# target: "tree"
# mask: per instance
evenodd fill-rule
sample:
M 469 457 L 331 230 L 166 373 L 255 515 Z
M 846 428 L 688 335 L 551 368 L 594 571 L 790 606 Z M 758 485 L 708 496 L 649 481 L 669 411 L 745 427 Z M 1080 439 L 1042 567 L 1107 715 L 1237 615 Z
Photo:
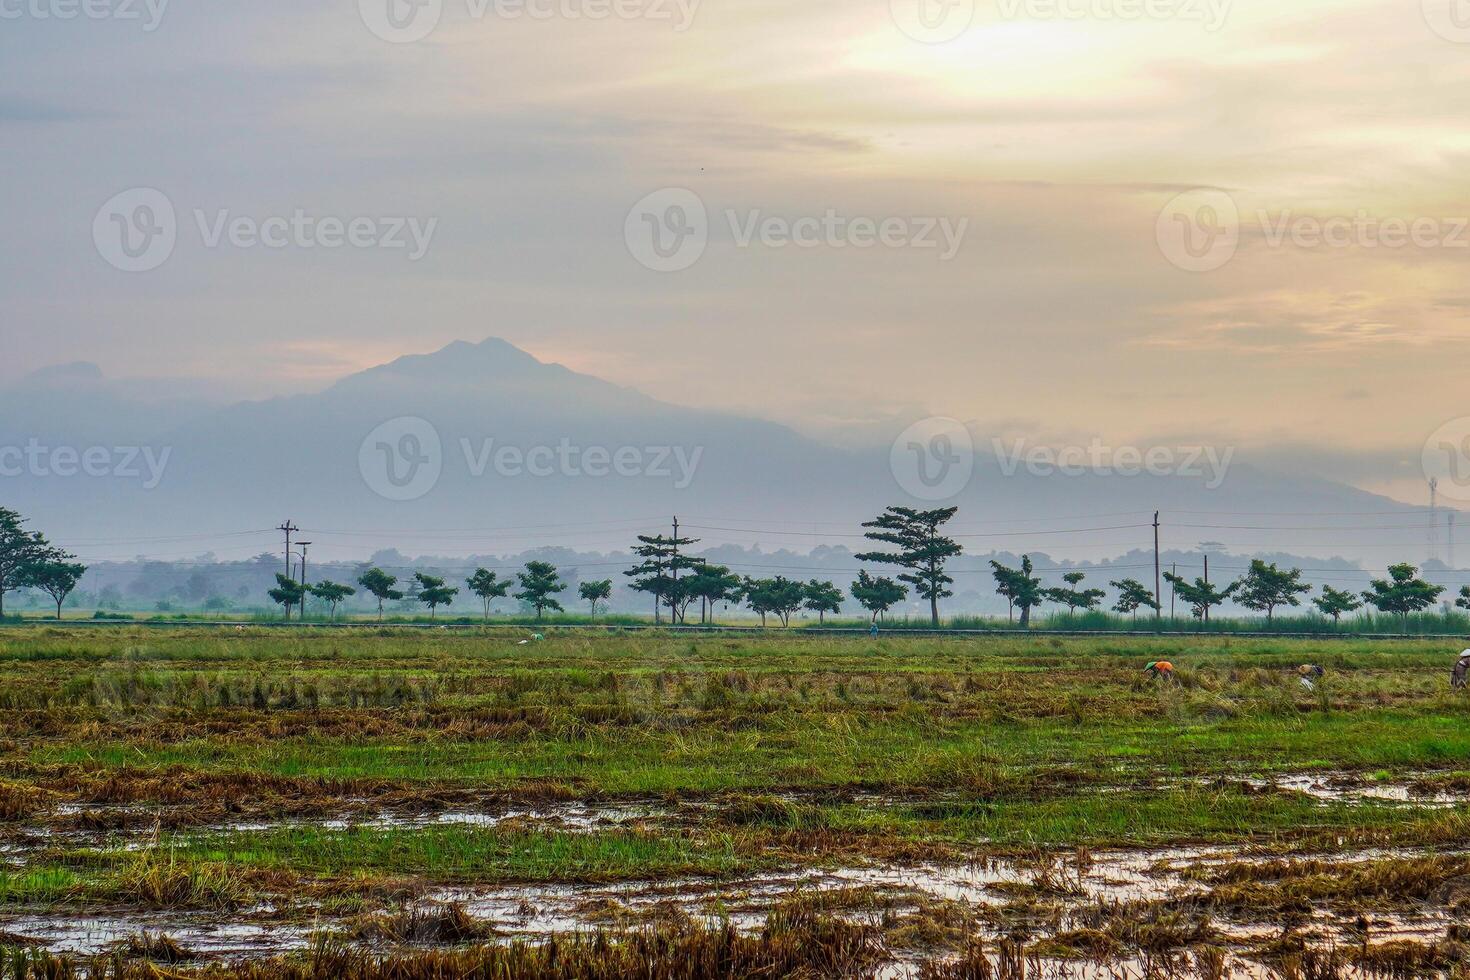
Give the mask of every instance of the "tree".
M 1152 591 L 1143 583 L 1129 577 L 1118 581 L 1113 581 L 1109 584 L 1120 591 L 1113 609 L 1116 613 L 1131 614 L 1135 623 L 1138 609 L 1146 607 L 1158 612 L 1160 607 Z
M 567 587 L 558 576 L 556 568 L 550 563 L 539 561 L 530 561 L 525 565 L 525 570 L 517 575 L 522 591 L 514 594 L 516 598 L 534 607 L 538 622 L 543 616 L 544 610 L 549 609 L 559 612 L 564 611 L 562 605 L 553 597 L 557 594 L 563 592 Z
M 839 613 L 845 596 L 841 589 L 829 582 L 813 578 L 803 588 L 805 609 L 819 612 L 819 624 L 824 622 L 825 612 Z
M 1370 582 L 1370 590 L 1361 593 L 1366 602 L 1386 613 L 1400 614 L 1404 630 L 1407 634 L 1407 616 L 1412 612 L 1419 612 L 1433 604 L 1444 588 L 1417 578 L 1418 568 L 1405 562 L 1388 567 L 1389 579 L 1375 579 Z
M 634 554 L 644 560 L 623 574 L 634 579 L 632 589 L 654 595 L 655 624 L 661 623 L 661 606 L 668 604 L 671 609 L 671 621 L 677 623 L 682 619 L 683 610 L 693 597 L 680 578 L 680 572 L 696 569 L 699 561 L 678 550 L 696 543 L 698 539 L 640 535 L 636 538 L 639 544 L 632 549 Z
M 0 617 L 4 616 L 4 597 L 6 593 L 15 591 L 24 586 L 24 572 L 28 567 L 54 558 L 56 554 L 40 532 L 28 532 L 23 528 L 27 520 L 16 512 L 5 508 L 0 508 Z
M 689 579 L 688 590 L 701 601 L 701 625 L 713 619 L 715 605 L 720 602 L 739 602 L 742 578 L 725 566 L 701 563 Z
M 613 584 L 611 579 L 583 583 L 578 587 L 579 595 L 582 600 L 589 602 L 591 610 L 591 617 L 595 620 L 599 602 L 606 603 L 611 597 Z
M 1266 612 L 1268 624 L 1273 621 L 1275 608 L 1282 605 L 1294 607 L 1301 605 L 1299 596 L 1311 591 L 1312 585 L 1300 581 L 1302 573 L 1300 569 L 1281 570 L 1274 564 L 1258 560 L 1252 560 L 1249 570 L 1241 581 L 1241 587 L 1236 601 L 1245 608 Z
M 1460 608 L 1470 609 L 1470 586 L 1464 586 L 1461 590 L 1459 596 L 1455 601 L 1455 605 Z
M 1070 614 L 1074 614 L 1078 608 L 1089 610 L 1095 608 L 1106 595 L 1103 589 L 1079 589 L 1078 587 L 1085 578 L 1085 574 L 1079 570 L 1063 574 L 1063 579 L 1067 584 L 1068 588 L 1054 588 L 1046 590 L 1046 597 L 1052 601 L 1067 605 Z
M 36 589 L 50 596 L 56 606 L 58 620 L 62 619 L 62 607 L 66 599 L 74 590 L 87 569 L 87 565 L 66 561 L 74 556 L 53 550 L 46 558 L 24 567 L 21 571 L 22 580 L 25 586 Z
M 997 583 L 997 593 L 1007 598 L 1011 610 L 1021 608 L 1020 628 L 1028 630 L 1030 626 L 1031 610 L 1047 599 L 1047 590 L 1042 588 L 1039 577 L 1034 576 L 1034 567 L 1029 555 L 1023 555 L 1021 569 L 1012 569 L 992 559 L 993 575 Z
M 373 567 L 359 577 L 358 584 L 377 599 L 379 622 L 383 617 L 383 607 L 385 601 L 397 601 L 404 598 L 404 593 L 394 587 L 398 581 L 396 577 L 389 575 L 380 568 Z
M 328 604 L 331 619 L 335 621 L 338 608 L 345 599 L 356 594 L 356 590 L 350 586 L 329 581 L 323 581 L 310 587 L 309 591 L 314 596 Z
M 435 616 L 438 605 L 450 605 L 460 589 L 446 586 L 443 578 L 416 572 L 414 576 L 418 601 L 429 606 L 431 613 L 431 621 Z
M 1209 612 L 1212 607 L 1221 605 L 1239 590 L 1242 584 L 1239 580 L 1232 583 L 1223 589 L 1219 589 L 1202 578 L 1196 578 L 1192 583 L 1175 573 L 1164 573 L 1164 578 L 1173 585 L 1177 596 L 1191 607 L 1193 615 L 1203 623 L 1209 623 Z
M 865 533 L 865 538 L 897 547 L 899 552 L 868 552 L 854 556 L 857 560 L 898 565 L 909 570 L 898 576 L 899 580 L 911 584 L 917 595 L 930 602 L 932 626 L 939 627 L 938 600 L 954 595 L 947 587 L 955 581 L 944 572 L 946 561 L 962 553 L 962 547 L 951 539 L 939 534 L 939 528 L 954 517 L 957 507 L 920 511 L 907 507 L 897 506 L 888 508 L 878 518 L 861 526 L 876 529 Z
M 881 615 L 906 598 L 908 594 L 907 588 L 886 577 L 873 577 L 865 570 L 860 570 L 859 578 L 850 587 L 851 595 L 860 605 L 871 613 L 871 621 L 876 623 Z
M 484 568 L 477 568 L 473 575 L 466 581 L 469 590 L 482 600 L 485 622 L 489 619 L 491 603 L 495 598 L 504 598 L 513 584 L 511 579 L 499 580 L 497 574 Z
M 275 573 L 277 587 L 268 591 L 268 595 L 274 603 L 283 605 L 285 619 L 289 620 L 292 607 L 301 603 L 305 595 L 305 589 L 299 582 L 280 573 Z
M 1342 614 L 1352 612 L 1362 608 L 1363 602 L 1357 595 L 1349 591 L 1336 589 L 1325 584 L 1322 590 L 1323 594 L 1312 601 L 1323 615 L 1331 616 L 1335 625 L 1339 623 Z
M 803 603 L 806 593 L 804 585 L 781 576 L 768 579 L 745 579 L 742 590 L 750 608 L 761 616 L 763 628 L 768 614 L 776 614 L 784 626 L 789 626 L 789 618 Z

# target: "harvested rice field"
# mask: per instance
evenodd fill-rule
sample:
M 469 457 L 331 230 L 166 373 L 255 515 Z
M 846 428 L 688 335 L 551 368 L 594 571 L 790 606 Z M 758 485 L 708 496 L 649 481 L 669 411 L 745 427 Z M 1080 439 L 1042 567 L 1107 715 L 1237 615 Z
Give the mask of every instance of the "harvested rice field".
M 395 631 L 15 627 L 0 635 L 0 977 L 735 977 L 1277 977 L 1470 976 L 1470 696 L 1448 684 L 1457 647 L 1429 641 L 1162 638 L 547 634 L 465 628 L 407 634 Z M 1153 679 L 1142 667 L 1171 660 L 1177 676 Z M 1296 673 L 1306 662 L 1326 669 L 1311 688 Z

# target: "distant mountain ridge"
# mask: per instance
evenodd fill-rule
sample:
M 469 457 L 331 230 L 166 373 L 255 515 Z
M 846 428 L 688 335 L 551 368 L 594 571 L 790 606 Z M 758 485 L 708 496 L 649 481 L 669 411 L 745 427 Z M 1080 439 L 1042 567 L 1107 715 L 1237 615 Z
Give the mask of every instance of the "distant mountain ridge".
M 122 558 L 123 539 L 184 538 L 218 550 L 210 535 L 271 528 L 289 515 L 306 527 L 340 531 L 322 545 L 366 555 L 380 546 L 462 555 L 487 550 L 484 538 L 457 542 L 438 536 L 444 528 L 556 528 L 556 543 L 604 548 L 630 538 L 626 527 L 677 513 L 736 530 L 703 532 L 708 544 L 750 543 L 762 533 L 786 546 L 812 547 L 829 531 L 833 541 L 851 543 L 860 523 L 891 502 L 930 506 L 905 494 L 890 467 L 889 452 L 835 449 L 774 422 L 672 405 L 631 389 L 539 359 L 503 340 L 492 338 L 405 357 L 348 376 L 318 392 L 221 406 L 188 399 L 147 400 L 84 362 L 43 370 L 0 392 L 0 452 L 36 441 L 52 448 L 143 447 L 167 462 L 155 487 L 144 476 L 38 473 L 28 462 L 19 473 L 0 476 L 0 500 L 31 516 L 55 538 L 95 542 L 89 550 Z M 1140 546 L 1149 535 L 1137 528 L 1083 533 L 1076 515 L 1161 511 L 1227 515 L 1246 512 L 1423 514 L 1422 510 L 1331 481 L 1285 476 L 1236 461 L 1218 490 L 1190 477 L 1009 474 L 980 437 L 972 480 L 952 499 L 971 526 L 995 521 L 995 535 L 975 534 L 976 548 L 1040 546 L 1054 554 L 1105 556 Z M 1249 551 L 1254 545 L 1388 561 L 1406 534 L 1283 532 L 1277 541 L 1228 541 L 1244 531 L 1171 528 L 1167 544 L 1180 548 L 1216 538 Z M 1055 535 L 1005 534 L 1005 521 L 1058 530 Z M 535 546 L 523 536 L 503 541 L 507 552 Z M 1240 520 L 1175 519 L 1174 523 L 1248 524 Z M 166 545 L 176 556 L 189 546 L 173 540 Z M 1403 546 L 1400 558 L 1423 550 Z M 139 554 L 156 546 L 139 540 Z

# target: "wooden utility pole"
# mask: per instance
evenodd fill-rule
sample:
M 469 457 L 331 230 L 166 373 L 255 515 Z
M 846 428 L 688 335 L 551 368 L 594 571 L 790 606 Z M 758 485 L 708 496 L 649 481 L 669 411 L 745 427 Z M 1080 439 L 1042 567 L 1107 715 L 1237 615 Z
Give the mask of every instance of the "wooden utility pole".
M 276 525 L 276 530 L 280 530 L 285 533 L 285 577 L 291 578 L 291 536 L 301 528 L 292 524 L 289 516 L 285 521 L 284 525 Z
M 1156 626 L 1161 617 L 1161 588 L 1160 565 L 1160 529 L 1159 512 L 1155 511 L 1153 522 L 1155 563 L 1155 591 L 1156 613 Z
M 1175 617 L 1175 601 L 1176 591 L 1174 586 L 1171 581 L 1171 623 Z M 1171 564 L 1171 575 L 1177 578 L 1177 562 Z
M 298 541 L 298 545 L 301 549 L 301 575 L 302 597 L 299 616 L 300 620 L 304 622 L 305 614 L 307 578 L 307 549 L 313 543 L 309 541 Z
M 1204 569 L 1203 580 L 1207 592 L 1210 584 L 1209 579 L 1209 560 L 1207 552 L 1203 557 Z M 1208 602 L 1205 603 L 1203 615 L 1203 622 L 1207 625 L 1209 621 L 1210 607 Z
M 671 569 L 672 573 L 671 600 L 671 624 L 676 625 L 680 624 L 678 601 L 678 581 L 679 559 L 678 549 L 679 545 L 679 523 L 676 514 L 673 519 L 673 539 Z
M 292 573 L 291 550 L 291 534 L 300 530 L 289 518 L 276 529 L 285 533 L 285 577 L 289 579 Z M 289 619 L 289 606 L 286 610 L 286 618 Z

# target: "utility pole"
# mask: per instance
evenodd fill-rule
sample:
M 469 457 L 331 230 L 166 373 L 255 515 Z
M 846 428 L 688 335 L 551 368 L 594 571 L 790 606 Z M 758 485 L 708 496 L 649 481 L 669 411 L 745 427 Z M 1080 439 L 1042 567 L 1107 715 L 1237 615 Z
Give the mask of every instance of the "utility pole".
M 289 580 L 292 576 L 292 569 L 291 534 L 300 530 L 289 518 L 276 529 L 285 533 L 285 577 Z M 289 607 L 287 607 L 285 619 L 289 620 Z
M 673 541 L 671 566 L 673 584 L 671 588 L 671 620 L 674 625 L 679 624 L 678 603 L 678 581 L 679 559 L 678 551 L 679 543 L 679 523 L 676 514 L 673 519 Z
M 288 518 L 283 524 L 278 526 L 277 530 L 284 532 L 285 536 L 285 573 L 288 578 L 291 577 L 291 535 L 300 529 L 292 523 Z
M 1204 559 L 1204 573 L 1203 580 L 1207 592 L 1209 588 L 1209 560 L 1207 552 L 1203 557 Z M 1208 625 L 1210 608 L 1207 601 L 1204 607 L 1203 622 Z
M 306 601 L 307 571 L 307 549 L 313 543 L 309 541 L 299 541 L 298 545 L 301 549 L 301 574 L 302 598 L 299 618 L 304 622 Z
M 1156 625 L 1161 618 L 1161 589 L 1160 566 L 1160 529 L 1159 512 L 1155 511 L 1153 525 L 1154 538 Z

